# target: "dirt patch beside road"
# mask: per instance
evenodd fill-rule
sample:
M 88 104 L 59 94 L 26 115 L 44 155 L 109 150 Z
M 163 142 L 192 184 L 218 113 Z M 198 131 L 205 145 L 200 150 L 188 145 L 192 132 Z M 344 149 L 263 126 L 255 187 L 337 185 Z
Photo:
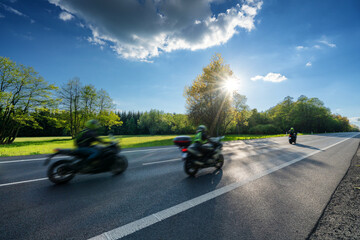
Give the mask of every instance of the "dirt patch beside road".
M 317 239 L 360 239 L 360 148 L 358 148 L 357 152 L 352 160 L 349 170 L 338 186 L 334 193 L 318 223 L 309 237 L 310 240 Z

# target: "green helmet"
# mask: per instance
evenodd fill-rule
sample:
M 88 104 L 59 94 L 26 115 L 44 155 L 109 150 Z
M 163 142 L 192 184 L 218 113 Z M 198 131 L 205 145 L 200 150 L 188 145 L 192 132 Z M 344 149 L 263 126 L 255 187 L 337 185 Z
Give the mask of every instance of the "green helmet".
M 196 131 L 197 133 L 200 132 L 206 132 L 207 130 L 206 126 L 205 125 L 202 125 L 198 126 L 198 127 Z
M 291 126 L 290 130 L 294 130 L 293 126 L 292 128 Z
M 98 121 L 94 119 L 90 120 L 85 123 L 85 127 L 92 130 L 96 130 L 100 128 L 100 125 Z

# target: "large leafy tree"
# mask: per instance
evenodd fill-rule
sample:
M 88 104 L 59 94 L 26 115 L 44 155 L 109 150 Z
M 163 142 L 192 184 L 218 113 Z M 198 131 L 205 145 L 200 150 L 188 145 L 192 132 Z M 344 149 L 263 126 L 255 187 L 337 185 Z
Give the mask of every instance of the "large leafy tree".
M 220 54 L 216 54 L 212 59 L 209 65 L 203 68 L 203 72 L 193 81 L 192 85 L 185 88 L 186 106 L 189 117 L 195 124 L 205 124 L 209 129 L 210 135 L 218 135 L 225 132 L 226 128 L 231 120 L 230 116 L 232 113 L 232 97 L 233 91 L 226 87 L 228 84 L 234 77 L 229 65 L 225 63 Z
M 0 144 L 8 144 L 13 142 L 17 136 L 21 127 L 26 126 L 38 127 L 38 123 L 32 115 L 38 108 L 51 107 L 55 101 L 52 97 L 53 92 L 56 88 L 55 86 L 47 82 L 31 67 L 27 67 L 23 65 L 18 65 L 8 58 L 0 57 Z
M 79 78 L 73 78 L 63 85 L 59 93 L 59 94 L 62 99 L 62 108 L 65 112 L 67 121 L 65 127 L 69 129 L 72 137 L 75 137 L 84 126 L 85 122 L 91 119 L 98 119 L 103 126 L 109 129 L 113 126 L 121 125 L 120 117 L 112 111 L 114 107 L 113 101 L 105 90 L 98 90 L 92 85 L 82 85 Z

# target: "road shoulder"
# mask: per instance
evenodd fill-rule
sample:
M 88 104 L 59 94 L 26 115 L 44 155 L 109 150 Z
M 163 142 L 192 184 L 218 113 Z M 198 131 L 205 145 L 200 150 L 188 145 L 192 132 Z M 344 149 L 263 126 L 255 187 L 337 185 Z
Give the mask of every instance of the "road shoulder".
M 349 169 L 334 192 L 330 200 L 318 222 L 309 236 L 308 239 L 312 240 L 315 239 L 360 239 L 360 230 L 359 226 L 360 220 L 360 145 L 352 160 Z

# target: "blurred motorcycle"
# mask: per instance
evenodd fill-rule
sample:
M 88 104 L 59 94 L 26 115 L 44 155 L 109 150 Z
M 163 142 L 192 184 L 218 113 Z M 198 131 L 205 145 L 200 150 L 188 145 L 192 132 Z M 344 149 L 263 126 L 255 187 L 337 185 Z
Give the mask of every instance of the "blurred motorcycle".
M 200 152 L 197 148 L 195 144 L 191 144 L 191 137 L 187 136 L 178 136 L 173 140 L 174 144 L 180 148 L 182 152 L 182 158 L 184 161 L 184 171 L 190 176 L 195 176 L 199 169 L 211 167 L 214 167 L 218 169 L 221 169 L 224 163 L 224 157 L 222 153 L 222 149 L 223 145 L 220 140 L 225 137 L 210 138 L 210 142 L 202 146 L 207 149 L 207 153 Z
M 297 134 L 295 133 L 291 134 L 289 134 L 288 140 L 289 138 L 289 143 L 292 144 L 292 143 L 296 144 Z
M 126 157 L 120 153 L 121 149 L 117 141 L 113 141 L 107 146 L 104 147 L 94 146 L 100 149 L 100 154 L 97 158 L 90 162 L 88 166 L 78 169 L 74 166 L 88 157 L 88 156 L 80 154 L 74 149 L 54 149 L 55 153 L 50 156 L 45 160 L 44 165 L 48 165 L 53 157 L 60 155 L 66 156 L 71 158 L 66 158 L 58 160 L 49 166 L 47 171 L 47 175 L 50 181 L 56 184 L 60 184 L 69 182 L 76 174 L 94 174 L 106 172 L 111 172 L 115 175 L 120 174 L 126 170 L 128 166 L 128 161 Z

